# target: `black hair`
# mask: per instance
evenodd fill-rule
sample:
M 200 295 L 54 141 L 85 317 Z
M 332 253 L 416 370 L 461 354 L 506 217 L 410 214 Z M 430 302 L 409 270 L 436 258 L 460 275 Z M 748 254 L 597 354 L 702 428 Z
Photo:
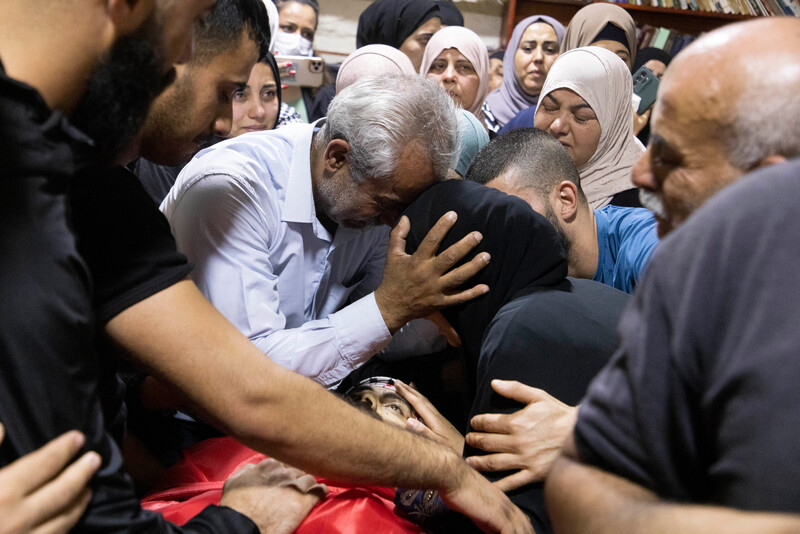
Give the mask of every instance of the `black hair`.
M 585 197 L 580 184 L 580 176 L 572 160 L 562 145 L 548 133 L 536 128 L 519 128 L 497 137 L 480 150 L 468 170 L 464 179 L 484 184 L 511 170 L 516 171 L 515 180 L 520 188 L 533 190 L 541 198 L 547 198 L 555 187 L 565 179 L 576 185 L 579 196 L 585 203 Z
M 217 56 L 230 50 L 238 44 L 238 39 L 244 31 L 248 31 L 248 36 L 256 43 L 259 49 L 259 57 L 269 52 L 270 31 L 267 12 L 262 0 L 218 0 L 203 22 L 195 27 L 194 40 L 195 47 L 192 62 L 198 64 L 204 64 Z

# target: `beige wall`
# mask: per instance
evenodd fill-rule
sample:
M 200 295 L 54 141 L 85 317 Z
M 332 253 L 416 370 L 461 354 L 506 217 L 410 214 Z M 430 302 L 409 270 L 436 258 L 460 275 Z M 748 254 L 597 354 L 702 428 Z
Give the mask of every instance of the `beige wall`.
M 355 38 L 358 18 L 362 11 L 371 4 L 373 0 L 320 0 L 320 20 L 314 43 L 315 47 L 328 62 L 339 62 L 348 54 L 355 50 Z M 488 47 L 497 47 L 500 39 L 502 21 L 503 5 L 500 0 L 458 1 L 457 3 L 465 18 L 465 26 L 479 34 Z

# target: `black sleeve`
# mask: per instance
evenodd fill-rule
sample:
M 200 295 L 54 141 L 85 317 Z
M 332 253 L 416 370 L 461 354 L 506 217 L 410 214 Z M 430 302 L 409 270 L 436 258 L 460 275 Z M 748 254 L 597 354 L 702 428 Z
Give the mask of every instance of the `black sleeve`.
M 144 191 L 136 176 L 122 167 L 84 171 L 76 177 L 72 193 L 72 215 L 80 253 L 87 263 L 95 286 L 93 298 L 98 321 L 104 323 L 134 304 L 184 279 L 192 269 L 184 255 L 178 253 L 167 221 Z
M 616 329 L 620 317 L 629 300 L 629 295 L 597 282 L 570 278 L 557 287 L 531 289 L 529 294 L 517 298 L 497 312 L 484 337 L 477 373 L 477 390 L 470 417 L 485 413 L 513 413 L 523 408 L 522 404 L 499 395 L 490 387 L 493 379 L 516 380 L 530 386 L 542 389 L 567 404 L 575 405 L 580 402 L 591 380 L 609 359 L 618 345 Z M 538 532 L 551 532 L 551 528 L 545 506 L 542 483 L 533 483 L 508 493 L 509 498 L 529 516 Z M 489 480 L 495 481 L 508 476 L 511 472 L 485 473 Z M 484 451 L 465 446 L 464 456 L 485 455 Z
M 38 448 L 67 430 L 78 429 L 86 435 L 85 449 L 97 451 L 102 457 L 102 466 L 91 482 L 93 494 L 86 512 L 75 528 L 75 532 L 108 533 L 137 532 L 160 533 L 195 532 L 258 532 L 254 522 L 230 509 L 211 507 L 183 527 L 178 527 L 164 520 L 160 515 L 142 510 L 130 479 L 125 472 L 119 448 L 106 431 L 98 393 L 98 359 L 94 348 L 95 325 L 88 272 L 75 247 L 75 241 L 68 223 L 69 204 L 66 186 L 45 178 L 31 177 L 12 179 L 2 176 L 0 182 L 0 258 L 1 266 L 0 290 L 0 419 L 6 428 L 6 438 L 0 447 L 0 465 L 5 465 Z
M 184 164 L 173 166 L 158 165 L 143 158 L 138 158 L 133 166 L 133 172 L 137 177 L 147 194 L 158 207 L 164 200 L 175 182 Z

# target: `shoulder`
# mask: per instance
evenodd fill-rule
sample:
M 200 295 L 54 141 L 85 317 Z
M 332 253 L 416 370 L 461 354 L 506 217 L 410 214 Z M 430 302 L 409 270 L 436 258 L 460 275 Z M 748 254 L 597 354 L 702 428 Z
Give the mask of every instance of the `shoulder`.
M 200 196 L 232 196 L 243 195 L 257 199 L 271 196 L 275 190 L 282 189 L 292 167 L 292 158 L 297 132 L 288 128 L 282 132 L 271 131 L 244 135 L 223 142 L 200 152 L 182 170 L 169 194 L 161 205 L 161 210 L 169 217 L 178 206 L 188 198 Z
M 301 124 L 305 123 L 300 115 L 295 108 L 285 103 L 281 103 L 279 114 L 279 120 L 276 128 L 280 128 L 289 124 Z
M 604 232 L 616 236 L 622 243 L 632 240 L 643 241 L 654 245 L 658 240 L 656 232 L 657 224 L 653 213 L 645 208 L 623 207 L 610 205 L 594 211 L 599 233 L 602 226 Z

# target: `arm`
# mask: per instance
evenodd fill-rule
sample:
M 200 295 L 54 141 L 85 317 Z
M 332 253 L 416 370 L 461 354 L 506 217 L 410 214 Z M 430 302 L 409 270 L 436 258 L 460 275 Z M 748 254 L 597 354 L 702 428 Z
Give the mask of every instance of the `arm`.
M 642 487 L 625 479 L 582 463 L 578 460 L 573 442 L 569 440 L 565 447 L 564 453 L 554 464 L 546 484 L 546 495 L 548 508 L 555 531 L 559 533 L 616 534 L 668 534 L 679 532 L 686 534 L 706 534 L 710 532 L 724 532 L 728 534 L 756 533 L 761 534 L 787 534 L 800 532 L 800 516 L 774 513 L 747 512 L 729 508 L 677 503 L 662 500 L 656 495 Z
M 563 444 L 572 431 L 577 415 L 577 408 L 568 406 L 541 389 L 534 388 L 515 381 L 493 380 L 491 386 L 498 394 L 527 405 L 522 409 L 512 414 L 483 414 L 475 416 L 471 421 L 471 426 L 478 431 L 467 434 L 466 441 L 471 446 L 493 454 L 482 456 L 471 456 L 466 461 L 478 471 L 496 471 L 519 470 L 495 483 L 504 491 L 511 491 L 524 485 L 543 480 L 560 452 Z
M 348 405 L 309 380 L 280 367 L 267 358 L 216 311 L 190 281 L 183 281 L 134 305 L 112 319 L 106 326 L 106 332 L 137 362 L 157 377 L 180 389 L 204 417 L 249 446 L 297 467 L 331 479 L 395 486 L 438 489 L 451 508 L 463 511 L 485 529 L 506 532 L 531 532 L 527 519 L 501 493 L 451 451 L 426 439 L 382 423 Z
M 329 280 L 322 281 L 319 266 L 329 252 L 335 258 L 337 253 L 329 241 L 313 234 L 310 224 L 281 224 L 281 210 L 275 192 L 259 181 L 235 176 L 209 174 L 198 178 L 165 210 L 178 247 L 196 265 L 192 278 L 212 304 L 265 354 L 282 366 L 327 385 L 337 382 L 389 342 L 390 336 L 371 293 L 347 306 L 350 296 L 357 296 L 364 282 L 377 286 L 372 273 L 376 268 L 366 249 L 370 244 L 367 237 L 359 237 L 356 245 L 345 250 L 356 250 L 355 256 L 343 258 L 343 265 L 327 266 Z M 321 314 L 315 320 L 305 321 L 311 307 L 314 315 Z M 379 233 L 373 232 L 372 245 L 379 246 Z
M 413 255 L 405 254 L 404 239 L 408 224 L 393 231 L 382 282 L 376 291 L 348 305 L 348 298 L 359 294 L 360 285 L 376 286 L 374 250 L 386 247 L 381 233 L 374 230 L 348 242 L 340 252 L 329 243 L 311 234 L 310 228 L 300 230 L 280 223 L 280 208 L 264 184 L 254 184 L 232 176 L 206 175 L 191 185 L 167 211 L 173 233 L 180 248 L 197 266 L 193 279 L 216 308 L 275 362 L 325 385 L 336 383 L 389 343 L 390 336 L 410 320 L 428 315 L 440 307 L 465 301 L 485 292 L 485 286 L 449 294 L 486 264 L 482 256 L 448 273 L 449 269 L 478 242 L 471 235 L 436 257 L 437 248 L 453 221 L 443 221 L 431 233 L 431 241 Z M 314 281 L 317 273 L 305 264 L 321 261 L 326 254 L 330 280 Z M 302 321 L 313 298 L 316 312 L 326 316 L 288 329 L 286 325 Z M 305 290 L 289 296 L 293 287 Z
M 326 486 L 317 482 L 315 478 L 297 469 L 286 466 L 273 459 L 266 459 L 256 464 L 248 464 L 229 477 L 224 484 L 220 505 L 238 509 L 253 510 L 252 516 L 262 534 L 292 534 L 318 502 L 327 495 L 328 491 Z

